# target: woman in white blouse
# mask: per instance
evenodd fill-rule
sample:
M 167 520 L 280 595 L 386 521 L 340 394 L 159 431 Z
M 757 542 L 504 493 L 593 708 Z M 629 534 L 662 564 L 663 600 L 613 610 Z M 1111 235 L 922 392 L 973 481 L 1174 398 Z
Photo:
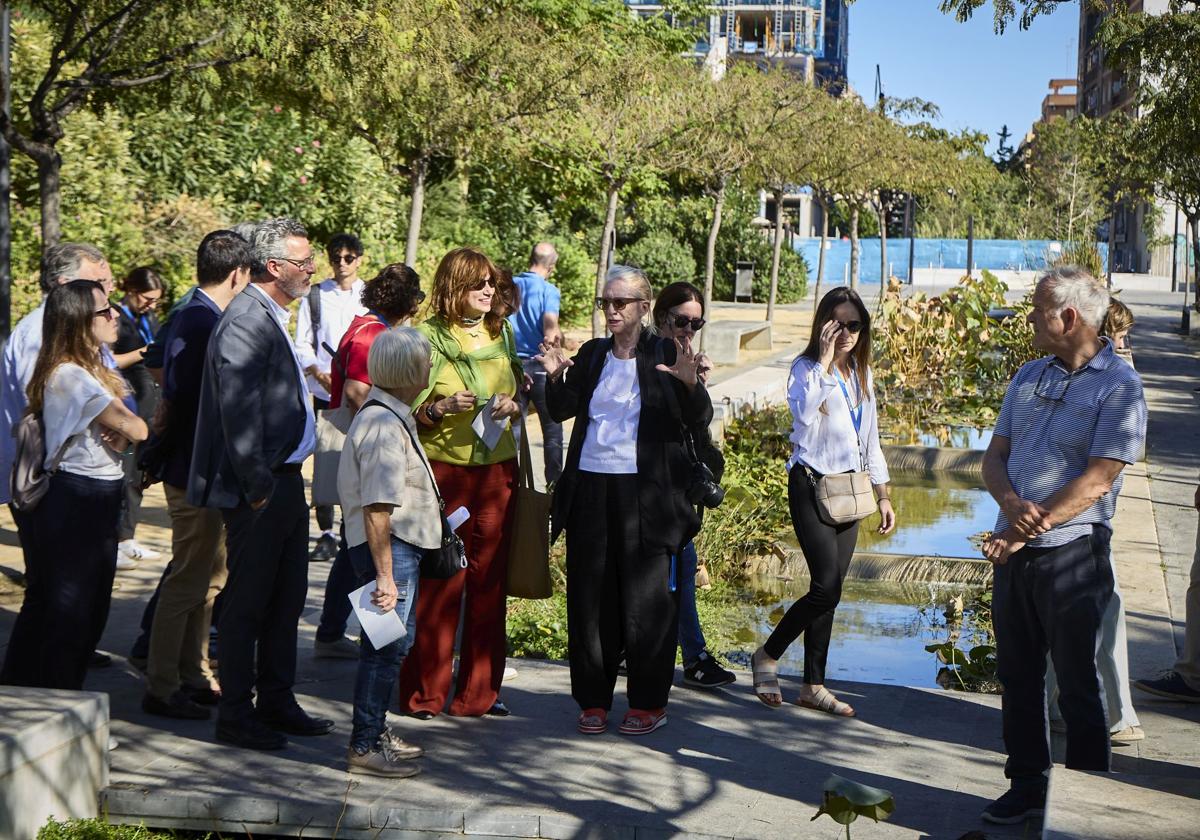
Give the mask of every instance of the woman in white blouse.
M 101 360 L 101 347 L 117 339 L 117 320 L 101 284 L 81 279 L 55 288 L 48 297 L 44 317 L 43 343 L 28 387 L 28 411 L 42 414 L 45 429 L 46 469 L 51 473 L 48 491 L 29 516 L 27 590 L 9 645 L 1 681 L 8 684 L 81 690 L 88 660 L 105 628 L 117 558 L 117 530 L 125 480 L 120 454 L 147 437 L 147 426 L 122 400 L 128 389 L 122 376 Z
M 829 526 L 818 514 L 814 486 L 822 475 L 868 470 L 880 510 L 879 534 L 891 533 L 895 526 L 895 514 L 888 496 L 888 473 L 879 442 L 876 405 L 870 371 L 870 315 L 858 294 L 848 287 L 838 287 L 825 294 L 818 307 L 809 343 L 793 363 L 788 382 L 787 401 L 793 417 L 792 435 L 793 453 L 788 461 L 790 516 L 812 577 L 809 592 L 791 606 L 766 642 L 752 656 L 755 692 L 762 702 L 776 708 L 783 703 L 777 677 L 778 660 L 801 633 L 805 636 L 804 684 L 796 701 L 797 705 L 849 718 L 856 714 L 850 705 L 838 699 L 824 686 L 826 662 L 834 615 L 857 540 L 859 522 Z

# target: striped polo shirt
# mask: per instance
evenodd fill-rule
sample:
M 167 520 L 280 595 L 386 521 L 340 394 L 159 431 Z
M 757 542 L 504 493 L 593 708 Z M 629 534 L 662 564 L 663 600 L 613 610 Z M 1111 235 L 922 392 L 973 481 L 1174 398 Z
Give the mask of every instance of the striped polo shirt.
M 1147 411 L 1140 378 L 1133 368 L 1121 361 L 1106 338 L 1099 353 L 1072 373 L 1054 355 L 1024 364 L 1007 388 L 994 434 L 1008 438 L 1012 444 L 1006 470 L 1016 493 L 1023 499 L 1040 504 L 1084 472 L 1091 456 L 1135 463 L 1146 434 Z M 1039 547 L 1059 546 L 1090 533 L 1095 523 L 1109 528 L 1123 479 L 1119 475 L 1108 492 L 1076 517 L 1057 526 L 1028 544 Z M 1002 510 L 994 527 L 998 533 L 1009 526 Z

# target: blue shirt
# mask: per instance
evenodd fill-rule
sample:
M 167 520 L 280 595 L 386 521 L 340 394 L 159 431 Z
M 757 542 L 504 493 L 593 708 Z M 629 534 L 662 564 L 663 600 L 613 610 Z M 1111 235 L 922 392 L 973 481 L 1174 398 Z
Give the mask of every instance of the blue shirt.
M 1007 471 L 1015 492 L 1024 500 L 1041 503 L 1085 472 L 1089 458 L 1098 457 L 1122 461 L 1128 464 L 1136 462 L 1145 438 L 1147 413 L 1141 380 L 1133 368 L 1121 361 L 1106 338 L 1101 349 L 1092 359 L 1072 373 L 1055 357 L 1042 358 L 1023 365 L 1007 388 L 994 434 L 1011 439 Z M 1090 533 L 1094 524 L 1110 527 L 1122 481 L 1119 475 L 1108 492 L 1075 518 L 1057 526 L 1028 543 L 1038 547 L 1059 546 Z M 997 533 L 1009 526 L 1002 510 L 995 525 Z
M 509 317 L 514 333 L 517 353 L 520 358 L 527 359 L 540 353 L 539 345 L 544 340 L 543 316 L 547 314 L 558 315 L 560 310 L 560 291 L 539 274 L 531 270 L 513 277 L 514 282 L 518 290 L 520 305 L 518 311 Z
M 163 482 L 177 488 L 186 488 L 193 450 L 205 361 L 210 337 L 222 313 L 221 308 L 202 290 L 197 289 L 190 293 L 189 303 L 179 311 L 171 321 L 172 329 L 163 357 L 163 396 L 170 404 L 169 427 L 167 433 L 169 441 L 168 454 L 164 464 Z

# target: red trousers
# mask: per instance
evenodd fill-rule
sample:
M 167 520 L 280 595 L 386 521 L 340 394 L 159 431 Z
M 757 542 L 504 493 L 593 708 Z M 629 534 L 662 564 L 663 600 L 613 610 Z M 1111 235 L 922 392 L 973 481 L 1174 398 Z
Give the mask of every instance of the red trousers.
M 506 583 L 509 542 L 513 515 L 517 460 L 484 466 L 461 466 L 432 461 L 433 469 L 448 514 L 465 505 L 471 517 L 458 531 L 464 542 L 469 567 L 449 580 L 420 579 L 416 603 L 416 629 L 414 643 L 403 663 L 399 684 L 399 705 L 402 712 L 427 711 L 437 714 L 443 711 L 450 692 L 455 638 L 461 614 L 463 622 L 460 647 L 460 663 L 450 715 L 477 716 L 485 714 L 498 699 L 506 657 Z

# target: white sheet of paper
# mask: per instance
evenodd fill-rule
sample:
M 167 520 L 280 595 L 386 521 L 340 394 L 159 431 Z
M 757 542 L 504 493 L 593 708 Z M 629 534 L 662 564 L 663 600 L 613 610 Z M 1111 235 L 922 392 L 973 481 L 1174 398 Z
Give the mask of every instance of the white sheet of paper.
M 506 417 L 498 421 L 492 418 L 492 412 L 498 400 L 498 395 L 493 395 L 475 417 L 472 423 L 472 427 L 475 432 L 489 450 L 494 449 L 504 430 L 510 425 L 510 419 Z
M 382 614 L 370 599 L 376 587 L 375 581 L 371 581 L 348 595 L 359 624 L 377 650 L 405 636 L 406 629 L 399 613 L 394 609 Z

